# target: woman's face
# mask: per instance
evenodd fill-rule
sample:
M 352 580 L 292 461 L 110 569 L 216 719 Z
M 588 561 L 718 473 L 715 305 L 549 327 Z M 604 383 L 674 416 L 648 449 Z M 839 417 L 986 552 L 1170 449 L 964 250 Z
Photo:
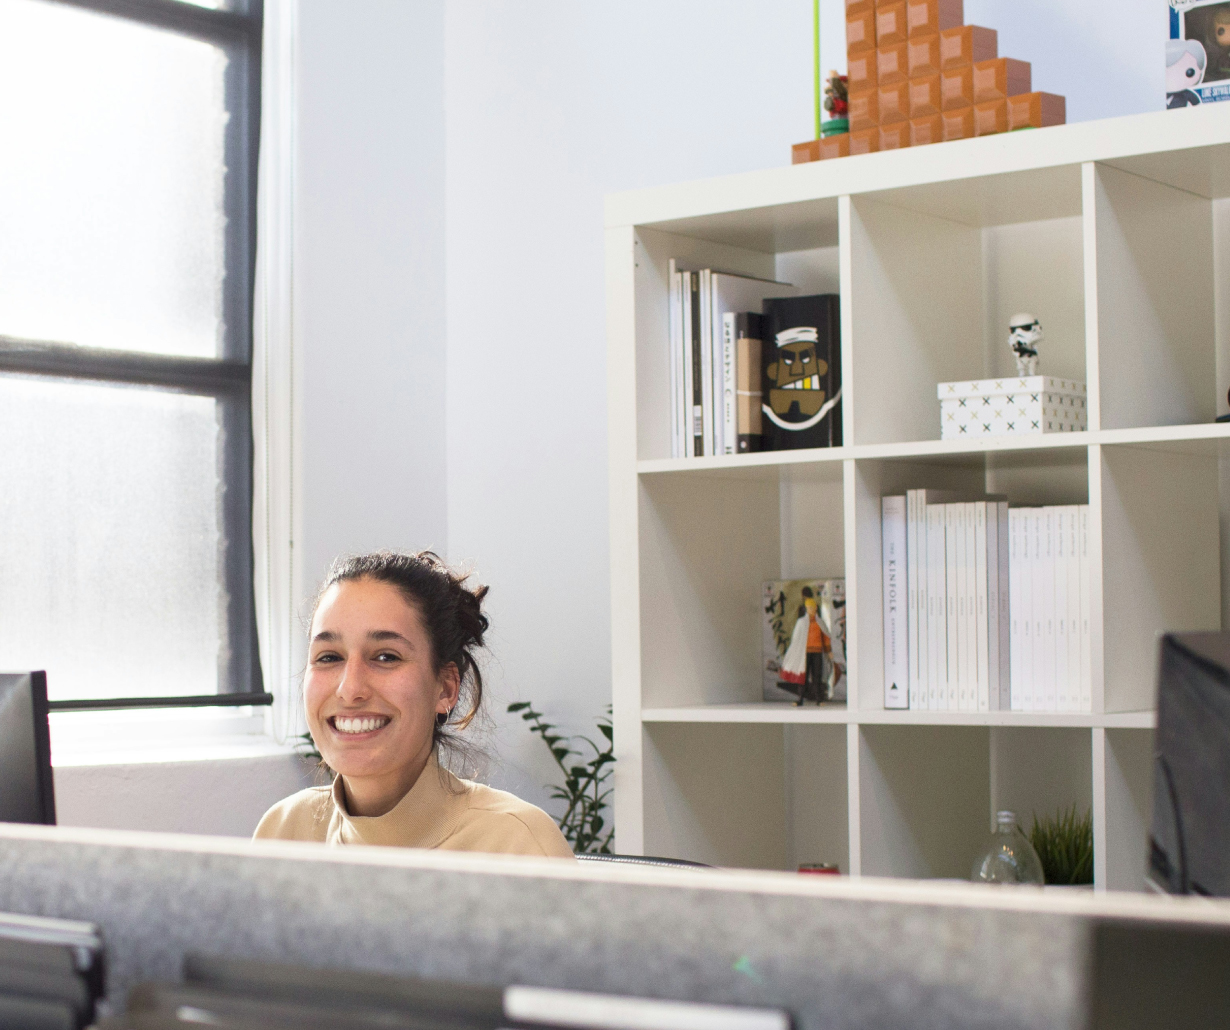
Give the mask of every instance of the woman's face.
M 459 678 L 455 665 L 445 665 L 437 675 L 433 670 L 431 644 L 416 607 L 408 603 L 397 587 L 367 577 L 333 584 L 324 594 L 312 621 L 309 657 L 304 690 L 306 714 L 310 731 L 325 762 L 349 781 L 365 779 L 410 789 L 430 750 L 436 714 L 449 711 L 457 701 Z

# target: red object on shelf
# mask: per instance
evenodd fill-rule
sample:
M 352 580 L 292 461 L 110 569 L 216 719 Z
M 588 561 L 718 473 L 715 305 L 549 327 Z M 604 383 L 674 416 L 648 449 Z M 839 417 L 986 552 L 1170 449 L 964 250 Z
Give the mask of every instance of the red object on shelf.
M 801 874 L 818 875 L 841 875 L 840 868 L 838 864 L 816 863 L 803 863 L 798 866 L 798 871 Z

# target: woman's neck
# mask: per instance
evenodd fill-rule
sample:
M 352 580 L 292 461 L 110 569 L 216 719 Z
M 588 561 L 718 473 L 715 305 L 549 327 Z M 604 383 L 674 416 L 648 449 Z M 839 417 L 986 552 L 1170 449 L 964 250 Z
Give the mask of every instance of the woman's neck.
M 410 763 L 387 775 L 366 777 L 342 776 L 342 783 L 347 811 L 351 816 L 366 817 L 376 817 L 386 815 L 410 792 L 427 766 L 434 750 L 434 742 L 429 742 L 427 748 Z

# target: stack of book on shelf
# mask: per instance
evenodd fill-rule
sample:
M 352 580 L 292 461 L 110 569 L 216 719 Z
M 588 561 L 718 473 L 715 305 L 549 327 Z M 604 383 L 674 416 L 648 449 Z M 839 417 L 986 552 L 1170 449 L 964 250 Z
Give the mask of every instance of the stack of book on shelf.
M 672 457 L 703 457 L 762 451 L 841 445 L 841 385 L 839 312 L 837 295 L 798 296 L 795 286 L 712 270 L 680 270 L 670 261 L 670 352 Z
M 1074 505 L 1012 509 L 1009 514 L 1012 709 L 1016 711 L 1092 712 L 1090 616 L 1089 505 Z
M 1088 505 L 1009 509 L 1006 499 L 995 495 L 975 499 L 945 491 L 911 490 L 906 495 L 882 497 L 885 708 L 964 712 L 1019 711 L 1091 712 L 1089 617 Z

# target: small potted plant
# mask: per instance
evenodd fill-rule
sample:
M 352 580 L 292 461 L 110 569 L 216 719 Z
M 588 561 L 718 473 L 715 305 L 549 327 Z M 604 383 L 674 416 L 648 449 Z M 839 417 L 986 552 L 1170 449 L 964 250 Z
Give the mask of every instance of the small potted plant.
M 1075 803 L 1069 810 L 1057 812 L 1055 816 L 1039 818 L 1034 813 L 1030 841 L 1041 860 L 1046 886 L 1087 886 L 1093 884 L 1093 837 L 1091 812 L 1078 816 Z

